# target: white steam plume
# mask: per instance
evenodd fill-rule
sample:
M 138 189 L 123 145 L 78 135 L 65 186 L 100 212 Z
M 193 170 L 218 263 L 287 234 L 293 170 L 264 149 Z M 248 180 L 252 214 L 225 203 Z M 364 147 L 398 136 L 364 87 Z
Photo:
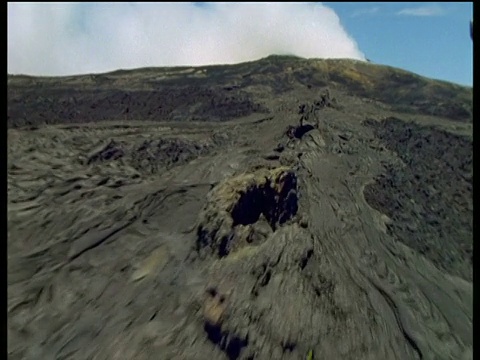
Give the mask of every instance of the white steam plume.
M 153 66 L 224 64 L 254 60 L 273 54 L 289 54 L 303 57 L 365 59 L 354 40 L 347 34 L 335 12 L 331 9 L 318 3 L 205 3 L 201 5 L 188 3 L 8 3 L 8 74 L 62 75 L 109 71 L 119 69 Z

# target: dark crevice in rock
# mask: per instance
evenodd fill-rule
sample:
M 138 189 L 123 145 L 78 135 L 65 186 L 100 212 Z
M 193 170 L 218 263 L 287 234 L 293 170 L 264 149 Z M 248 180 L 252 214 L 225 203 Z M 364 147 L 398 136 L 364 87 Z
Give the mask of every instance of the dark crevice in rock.
M 202 211 L 197 229 L 196 251 L 199 252 L 204 248 L 208 247 L 220 257 L 226 256 L 233 250 L 242 245 L 260 242 L 279 226 L 283 225 L 298 213 L 297 180 L 295 173 L 286 166 L 274 169 L 261 169 L 257 172 L 241 175 L 228 180 L 212 190 L 210 200 Z
M 212 287 L 210 287 L 206 290 L 207 294 L 208 294 L 212 297 L 216 297 L 217 293 L 218 293 L 216 288 Z
M 221 346 L 222 338 L 223 340 L 223 335 L 221 330 L 221 326 L 212 324 L 205 322 L 204 326 L 204 330 L 207 332 L 207 336 L 210 341 L 215 344 Z
M 242 195 L 232 211 L 233 226 L 240 224 L 244 225 L 256 223 L 262 213 L 272 228 L 275 229 L 277 223 L 281 225 L 296 214 L 298 209 L 298 199 L 296 193 L 296 176 L 288 176 L 284 181 L 282 189 L 278 192 L 272 187 L 268 180 L 263 186 L 250 188 Z
M 261 288 L 262 287 L 265 287 L 269 282 L 271 278 L 271 270 L 267 270 L 264 275 L 260 283 Z
M 238 359 L 243 349 L 248 346 L 248 334 L 244 339 L 234 335 L 233 336 L 227 331 L 222 331 L 221 326 L 205 322 L 204 326 L 204 330 L 206 331 L 208 339 L 213 343 L 218 346 L 221 350 L 225 352 L 229 360 L 234 360 Z
M 291 139 L 295 138 L 300 139 L 307 133 L 315 128 L 313 125 L 307 124 L 308 125 L 290 126 L 288 127 L 286 131 L 286 135 Z
M 294 351 L 296 347 L 296 343 L 289 341 L 285 342 L 283 342 L 281 343 L 282 349 L 284 353 L 288 351 L 291 352 L 293 352 Z
M 230 251 L 229 246 L 230 243 L 233 239 L 233 233 L 232 233 L 227 236 L 222 237 L 222 238 L 219 245 L 218 251 L 218 255 L 219 257 L 223 257 L 228 255 Z
M 300 139 L 308 132 L 314 129 L 314 126 L 310 125 L 303 125 L 295 128 L 294 135 L 296 138 Z

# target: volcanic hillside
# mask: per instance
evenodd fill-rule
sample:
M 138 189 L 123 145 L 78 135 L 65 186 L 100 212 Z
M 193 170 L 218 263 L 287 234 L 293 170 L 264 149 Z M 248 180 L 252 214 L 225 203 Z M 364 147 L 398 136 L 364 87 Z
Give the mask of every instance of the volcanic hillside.
M 326 60 L 271 56 L 260 60 L 236 65 L 122 70 L 109 73 L 63 77 L 8 76 L 8 358 L 18 359 L 472 359 L 472 251 L 473 247 L 472 148 L 472 89 L 419 76 L 399 69 L 354 60 Z

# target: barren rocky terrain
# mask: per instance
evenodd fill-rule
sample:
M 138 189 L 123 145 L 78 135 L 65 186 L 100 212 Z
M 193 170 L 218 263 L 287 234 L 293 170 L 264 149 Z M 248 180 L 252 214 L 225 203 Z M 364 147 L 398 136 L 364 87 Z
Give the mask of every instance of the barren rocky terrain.
M 473 247 L 472 89 L 426 78 L 394 68 L 350 60 L 323 60 L 273 56 L 254 62 L 223 66 L 120 70 L 113 73 L 49 78 L 8 75 L 8 359 L 466 359 L 473 359 L 472 251 Z

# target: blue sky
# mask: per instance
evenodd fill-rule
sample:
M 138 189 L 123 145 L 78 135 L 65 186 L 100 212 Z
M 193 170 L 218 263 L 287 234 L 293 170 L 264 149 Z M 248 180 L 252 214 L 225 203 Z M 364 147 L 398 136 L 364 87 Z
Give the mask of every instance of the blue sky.
M 464 85 L 472 86 L 473 80 L 473 44 L 469 35 L 469 21 L 473 19 L 473 2 L 449 2 L 445 3 L 419 2 L 385 3 L 381 2 L 366 2 L 346 3 L 324 2 L 323 4 L 335 10 L 347 32 L 354 38 L 362 52 L 373 62 L 398 67 L 429 77 L 458 83 Z
M 254 60 L 273 54 L 290 54 L 310 58 L 352 58 L 402 68 L 424 76 L 471 86 L 473 77 L 473 48 L 469 33 L 469 23 L 473 15 L 473 3 L 313 3 L 137 3 L 8 3 L 7 19 L 8 57 L 7 73 L 37 75 L 66 75 L 92 73 L 151 66 L 164 66 L 230 64 Z

